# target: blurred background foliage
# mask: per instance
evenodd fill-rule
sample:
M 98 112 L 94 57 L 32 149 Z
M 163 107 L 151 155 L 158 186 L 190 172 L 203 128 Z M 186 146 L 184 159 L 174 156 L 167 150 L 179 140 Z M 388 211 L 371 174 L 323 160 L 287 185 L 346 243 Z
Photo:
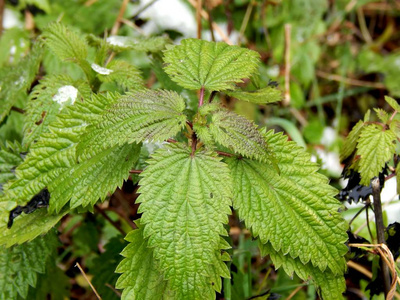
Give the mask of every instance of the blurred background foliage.
M 259 70 L 259 75 L 243 85 L 250 90 L 278 82 L 284 100 L 280 103 L 266 106 L 238 101 L 225 95 L 218 96 L 225 105 L 263 126 L 286 132 L 290 138 L 308 149 L 323 166 L 322 172 L 329 176 L 333 185 L 340 187 L 339 179 L 342 169 L 339 160 L 339 153 L 344 139 L 356 122 L 362 119 L 367 110 L 373 107 L 388 109 L 382 96 L 400 97 L 400 2 L 395 0 L 376 1 L 362 0 L 206 0 L 202 4 L 203 13 L 200 25 L 202 38 L 212 40 L 220 40 L 259 51 L 263 63 Z M 51 21 L 60 21 L 84 34 L 105 38 L 114 34 L 136 37 L 165 35 L 177 44 L 181 38 L 197 37 L 196 1 L 161 0 L 126 1 L 122 0 L 2 0 L 0 4 L 0 78 L 5 79 L 8 71 L 22 61 L 32 47 L 33 41 Z M 98 265 L 103 257 L 116 266 L 118 253 L 124 245 L 117 231 L 97 215 L 93 217 L 72 216 L 62 222 L 64 251 L 59 259 L 72 286 L 69 298 L 90 299 L 90 290 L 72 263 L 79 260 L 88 272 L 95 275 L 94 282 L 101 286 L 108 299 L 118 298 L 118 292 L 104 286 L 105 282 L 112 286 L 116 277 L 103 275 L 105 269 Z M 223 286 L 229 287 L 231 299 L 246 299 L 256 295 L 261 295 L 250 299 L 276 299 L 277 294 L 286 299 L 316 299 L 315 287 L 302 283 L 298 278 L 290 278 L 283 272 L 274 270 L 269 260 L 259 258 L 257 247 L 238 220 L 232 215 L 230 231 L 235 247 L 232 251 L 232 279 Z M 144 77 L 147 87 L 180 89 L 163 75 L 161 53 L 148 55 L 136 50 L 115 54 L 139 67 Z M 47 50 L 42 61 L 40 75 L 66 73 L 76 80 L 84 76 L 81 70 L 71 63 L 60 61 Z M 23 115 L 13 110 L 0 127 L 0 140 L 18 142 L 22 140 Z M 138 206 L 125 204 L 120 200 L 129 198 L 135 189 L 128 184 L 115 198 L 115 211 L 125 210 L 126 219 L 118 220 L 121 215 L 112 211 L 107 212 L 108 217 L 128 228 L 129 219 L 134 217 Z M 370 294 L 364 289 L 369 281 L 365 274 L 351 272 L 348 281 L 347 299 L 363 299 Z M 197 95 L 187 93 L 189 113 L 196 108 Z M 102 87 L 103 90 L 119 90 L 117 86 L 110 83 Z M 16 103 L 16 107 L 24 107 L 27 99 L 22 96 Z M 357 220 L 352 226 L 362 226 L 363 221 Z M 349 210 L 346 214 L 353 215 L 357 210 Z M 117 241 L 104 247 L 108 240 Z M 97 271 L 104 276 L 96 276 Z M 122 12 L 117 26 L 116 21 Z M 38 83 L 38 77 L 32 86 Z

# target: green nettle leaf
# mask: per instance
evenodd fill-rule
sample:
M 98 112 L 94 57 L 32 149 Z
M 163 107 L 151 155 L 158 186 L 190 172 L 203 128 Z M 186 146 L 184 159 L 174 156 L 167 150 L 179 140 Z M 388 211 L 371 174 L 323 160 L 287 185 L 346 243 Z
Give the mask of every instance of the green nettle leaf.
M 88 128 L 87 132 L 78 147 L 78 155 L 86 155 L 92 147 L 104 149 L 116 145 L 121 145 L 134 142 L 139 143 L 146 140 L 151 141 L 163 141 L 179 133 L 185 125 L 186 117 L 183 113 L 185 106 L 184 99 L 175 92 L 160 90 L 138 90 L 119 98 L 117 102 L 109 107 L 96 124 Z
M 114 81 L 125 89 L 132 90 L 144 87 L 143 86 L 143 80 L 138 69 L 134 66 L 127 62 L 120 60 L 112 60 L 107 66 L 108 74 L 102 74 L 100 73 L 96 76 L 103 82 L 110 82 Z
M 168 288 L 168 284 L 160 270 L 158 262 L 153 257 L 153 249 L 149 248 L 147 242 L 143 237 L 143 227 L 138 223 L 140 228 L 130 232 L 125 238 L 129 243 L 122 252 L 121 255 L 125 257 L 120 263 L 115 271 L 118 273 L 122 273 L 118 279 L 116 285 L 116 289 L 123 289 L 122 295 L 122 299 L 131 300 L 143 300 L 174 299 L 173 297 L 174 293 Z
M 39 209 L 30 214 L 22 214 L 14 220 L 13 226 L 9 229 L 7 228 L 7 224 L 9 216 L 9 202 L 0 199 L 0 245 L 6 245 L 6 247 L 27 242 L 35 239 L 42 234 L 47 232 L 57 224 L 68 212 L 66 209 L 55 215 L 49 215 L 46 209 Z
M 270 242 L 275 250 L 283 253 L 293 258 L 298 258 L 304 264 L 309 263 L 323 271 L 328 267 L 333 274 L 343 274 L 346 265 L 343 256 L 348 250 L 344 243 L 347 239 L 346 224 L 338 211 L 340 204 L 334 197 L 338 192 L 328 184 L 328 179 L 318 172 L 318 166 L 310 161 L 310 155 L 293 142 L 288 142 L 286 136 L 263 131 L 265 140 L 275 154 L 277 163 L 280 173 L 269 163 L 261 163 L 256 160 L 232 158 L 228 159 L 234 182 L 234 207 L 238 212 L 240 218 L 244 220 L 247 228 L 251 229 L 254 237 L 259 237 L 262 243 Z
M 49 212 L 59 212 L 66 203 L 70 200 L 70 207 L 75 208 L 79 206 L 85 207 L 89 205 L 94 205 L 99 199 L 104 200 L 108 192 L 114 192 L 117 187 L 122 187 L 123 181 L 128 179 L 130 170 L 138 158 L 140 151 L 140 145 L 136 144 L 126 144 L 122 146 L 115 146 L 104 151 L 99 152 L 95 155 L 91 156 L 91 158 L 76 165 L 64 172 L 48 185 L 49 190 L 54 201 L 50 201 Z
M 38 42 L 33 48 L 29 54 L 25 57 L 15 66 L 11 66 L 0 70 L 0 123 L 5 119 L 14 105 L 21 99 L 25 100 L 27 96 L 27 91 L 31 86 L 32 82 L 33 82 L 38 71 L 42 55 L 41 52 L 41 46 Z
M 361 177 L 360 183 L 367 186 L 369 185 L 372 178 L 378 176 L 384 167 L 386 162 L 390 160 L 394 153 L 396 146 L 394 142 L 396 139 L 395 133 L 391 130 L 383 130 L 382 126 L 372 124 L 363 129 L 358 140 L 357 149 L 356 154 L 360 156 L 359 163 L 359 170 Z
M 79 140 L 88 125 L 98 119 L 100 114 L 108 104 L 114 101 L 114 96 L 109 95 L 107 96 L 95 96 L 91 99 L 86 99 L 85 102 L 77 102 L 72 106 L 67 107 L 64 111 L 57 116 L 57 120 L 49 125 L 50 132 L 42 134 L 37 142 L 31 147 L 30 151 L 24 161 L 16 170 L 17 180 L 10 185 L 6 192 L 7 198 L 13 200 L 19 205 L 24 205 L 35 195 L 52 182 L 63 173 L 74 166 L 77 162 L 76 157 L 76 147 Z M 91 148 L 89 152 L 93 155 L 95 148 Z
M 282 92 L 279 90 L 273 87 L 268 87 L 253 91 L 239 91 L 241 90 L 235 91 L 227 91 L 225 92 L 226 94 L 239 100 L 255 103 L 260 104 L 264 104 L 277 102 L 282 100 Z
M 385 100 L 395 111 L 400 112 L 400 106 L 396 100 L 391 97 L 387 96 L 384 96 Z
M 67 75 L 54 75 L 43 78 L 39 84 L 35 86 L 29 97 L 29 100 L 26 111 L 26 117 L 24 123 L 24 145 L 30 145 L 35 140 L 37 140 L 42 132 L 48 131 L 48 125 L 53 121 L 55 121 L 57 114 L 67 105 L 73 104 L 77 99 L 82 101 L 83 96 L 91 93 L 89 85 L 79 81 L 75 81 Z
M 293 276 L 294 271 L 302 279 L 306 281 L 311 277 L 313 281 L 320 289 L 319 293 L 322 297 L 322 299 L 344 299 L 342 294 L 346 288 L 345 278 L 344 280 L 343 274 L 336 275 L 329 270 L 321 271 L 320 269 L 313 267 L 312 263 L 303 264 L 299 258 L 293 258 L 288 255 L 284 255 L 282 252 L 274 250 L 273 246 L 270 243 L 266 244 L 260 244 L 261 255 L 264 256 L 269 255 L 276 269 L 282 267 L 289 276 Z
M 19 154 L 22 150 L 21 146 L 17 143 L 13 144 L 7 142 L 5 146 L 0 143 L 0 195 L 1 193 L 3 184 L 10 180 L 15 178 L 14 170 L 23 160 Z
M 210 135 L 217 142 L 223 146 L 232 149 L 237 153 L 247 157 L 254 158 L 263 161 L 267 160 L 271 156 L 264 138 L 257 129 L 256 125 L 252 122 L 246 119 L 246 118 L 228 110 L 221 109 L 213 114 L 210 124 L 206 127 L 196 126 L 195 129 L 201 140 L 203 140 L 206 144 L 210 139 Z
M 227 165 L 211 152 L 198 151 L 194 153 L 185 145 L 177 144 L 171 144 L 156 151 L 148 162 L 149 164 L 141 175 L 142 177 L 138 200 L 141 204 L 139 210 L 143 214 L 141 220 L 144 225 L 144 236 L 149 238 L 148 243 L 149 247 L 153 248 L 155 258 L 159 261 L 159 265 L 170 285 L 171 289 L 176 292 L 176 299 L 215 299 L 215 290 L 221 286 L 220 276 L 229 277 L 229 272 L 221 255 L 221 249 L 230 248 L 220 235 L 228 235 L 223 224 L 227 224 L 230 211 L 232 192 L 232 182 Z
M 390 117 L 386 111 L 382 109 L 378 108 L 374 108 L 375 113 L 376 111 L 377 116 L 380 120 L 382 122 L 386 124 Z
M 88 45 L 85 39 L 84 39 L 77 33 L 68 28 L 61 23 L 52 23 L 43 30 L 42 37 L 45 43 L 51 50 L 59 59 L 64 60 L 71 61 L 76 63 L 84 70 L 86 74 L 90 74 L 90 65 L 86 60 L 88 53 Z
M 183 87 L 190 89 L 199 89 L 203 87 L 208 90 L 212 91 L 231 90 L 235 88 L 235 84 L 243 82 L 242 78 L 249 78 L 257 69 L 259 61 L 259 55 L 257 52 L 247 49 L 229 45 L 221 42 L 211 42 L 195 39 L 184 39 L 179 46 L 173 46 L 164 52 L 165 72 L 170 75 L 171 79 Z
M 28 243 L 22 245 L 14 246 L 10 248 L 0 247 L 0 299 L 2 300 L 17 299 L 18 295 L 25 300 L 28 292 L 29 286 L 35 287 L 38 273 L 44 273 L 45 269 L 46 263 L 54 252 L 57 245 L 57 241 L 54 234 L 50 234 L 36 239 Z
M 340 160 L 343 161 L 350 156 L 351 156 L 356 149 L 357 143 L 361 132 L 366 125 L 361 119 L 352 129 L 346 139 L 342 148 L 340 156 Z
M 44 29 L 42 36 L 45 40 L 45 44 L 62 60 L 70 60 L 74 61 L 79 60 L 86 60 L 88 52 L 88 46 L 85 40 L 79 35 L 71 30 L 61 23 L 52 23 Z

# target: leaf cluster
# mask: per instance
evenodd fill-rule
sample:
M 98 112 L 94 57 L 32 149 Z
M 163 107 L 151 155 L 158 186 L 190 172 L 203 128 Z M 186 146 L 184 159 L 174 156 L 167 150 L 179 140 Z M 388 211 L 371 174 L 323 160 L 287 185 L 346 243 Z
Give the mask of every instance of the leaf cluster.
M 121 274 L 115 286 L 123 290 L 122 299 L 215 299 L 215 293 L 222 291 L 222 278 L 230 278 L 230 272 L 226 263 L 230 260 L 227 225 L 233 207 L 254 238 L 259 239 L 262 253 L 269 256 L 277 268 L 281 266 L 291 275 L 295 271 L 304 281 L 311 277 L 320 288 L 322 297 L 340 296 L 344 289 L 346 225 L 338 212 L 340 205 L 334 198 L 337 191 L 332 188 L 305 151 L 282 135 L 259 128 L 251 121 L 225 108 L 214 97 L 224 93 L 241 100 L 261 104 L 280 100 L 280 93 L 274 86 L 246 92 L 237 85 L 257 74 L 259 55 L 255 51 L 225 44 L 192 39 L 184 40 L 180 45 L 170 46 L 163 52 L 165 64 L 163 70 L 179 87 L 199 91 L 198 109 L 193 118 L 184 112 L 188 104 L 182 95 L 170 90 L 145 88 L 139 71 L 135 66 L 114 56 L 111 52 L 134 50 L 156 52 L 164 47 L 166 40 L 152 39 L 135 44 L 132 40 L 85 38 L 82 34 L 59 23 L 51 23 L 43 32 L 40 39 L 58 59 L 69 61 L 80 67 L 84 75 L 78 80 L 64 74 L 48 74 L 36 85 L 28 97 L 23 143 L 27 153 L 23 160 L 19 158 L 21 149 L 16 146 L 9 151 L 6 147 L 0 153 L 0 170 L 4 170 L 4 194 L 0 199 L 0 243 L 10 247 L 22 247 L 42 240 L 39 236 L 50 230 L 63 216 L 72 211 L 92 211 L 96 204 L 106 199 L 129 178 L 131 170 L 138 162 L 143 144 L 159 142 L 161 147 L 145 159 L 145 169 L 140 171 L 139 205 L 140 221 L 135 222 L 139 228 L 127 234 L 128 246 L 121 252 L 124 257 L 116 269 Z M 5 229 L 10 211 L 19 205 L 25 205 L 45 187 L 51 194 L 49 207 L 17 218 L 11 230 Z M 363 153 L 368 152 L 362 141 L 374 133 L 373 129 L 360 133 L 361 140 L 355 147 Z M 121 86 L 120 92 L 101 92 L 111 81 Z M 90 47 L 97 47 L 95 57 L 89 57 Z M 384 134 L 383 141 L 391 139 Z M 26 93 L 27 85 L 20 88 Z M 10 170 L 15 167 L 15 176 Z

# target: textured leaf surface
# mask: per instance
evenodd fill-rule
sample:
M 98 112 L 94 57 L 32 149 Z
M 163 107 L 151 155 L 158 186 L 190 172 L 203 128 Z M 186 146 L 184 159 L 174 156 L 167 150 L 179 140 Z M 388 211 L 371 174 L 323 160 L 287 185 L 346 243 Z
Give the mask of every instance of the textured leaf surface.
M 183 98 L 174 92 L 159 90 L 142 90 L 120 97 L 116 103 L 108 108 L 105 114 L 103 114 L 97 124 L 88 129 L 88 132 L 83 139 L 79 146 L 78 151 L 80 155 L 84 155 L 91 147 L 102 148 L 104 149 L 116 145 L 122 145 L 126 143 L 149 141 L 162 141 L 178 134 L 185 124 L 186 116 L 182 113 L 186 106 Z
M 251 50 L 235 46 L 231 46 L 221 42 L 211 42 L 195 39 L 182 40 L 181 45 L 171 47 L 164 54 L 164 60 L 166 64 L 165 70 L 177 84 L 188 89 L 199 89 L 203 87 L 208 90 L 217 91 L 234 89 L 235 84 L 242 82 L 242 78 L 247 78 L 256 71 L 259 60 L 259 54 Z
M 352 129 L 346 139 L 340 154 L 340 160 L 342 161 L 349 157 L 356 149 L 358 139 L 362 130 L 365 126 L 365 124 L 361 119 Z
M 20 164 L 16 170 L 17 179 L 5 187 L 0 207 L 0 227 L 6 228 L 9 212 L 18 205 L 26 205 L 30 199 L 45 187 L 50 186 L 60 175 L 74 167 L 77 163 L 76 156 L 76 146 L 87 125 L 98 119 L 99 115 L 110 102 L 114 101 L 113 96 L 95 96 L 91 99 L 87 99 L 84 103 L 78 102 L 73 106 L 68 107 L 63 113 L 57 116 L 57 120 L 49 125 L 50 132 L 42 134 L 38 142 L 32 146 L 29 153 L 22 164 Z M 29 240 L 47 231 L 58 222 L 58 220 L 67 212 L 65 211 L 53 216 L 49 216 L 46 209 L 41 209 L 29 215 L 21 215 L 16 219 L 12 229 L 0 231 L 3 235 L 1 243 L 5 243 L 14 244 Z M 93 156 L 102 151 L 92 148 L 89 154 Z M 56 205 L 57 199 L 51 196 L 50 201 L 51 205 Z M 49 193 L 52 194 L 51 188 Z
M 260 104 L 272 103 L 277 102 L 282 100 L 282 91 L 272 87 L 268 87 L 254 91 L 248 92 L 250 91 L 227 91 L 226 94 L 239 100 L 255 103 Z
M 323 299 L 344 299 L 342 294 L 346 288 L 345 280 L 343 274 L 335 275 L 329 270 L 322 271 L 318 268 L 314 268 L 311 263 L 303 264 L 299 258 L 293 258 L 288 255 L 284 255 L 282 252 L 274 250 L 274 249 L 271 244 L 260 244 L 260 248 L 262 256 L 270 255 L 270 257 L 275 266 L 275 269 L 282 267 L 289 276 L 293 276 L 293 271 L 302 279 L 306 281 L 311 277 L 315 284 L 321 289 L 320 293 Z
M 260 237 L 262 243 L 270 242 L 275 250 L 299 259 L 304 264 L 310 262 L 324 272 L 327 266 L 334 274 L 342 274 L 345 268 L 345 262 L 343 255 L 348 251 L 344 243 L 347 239 L 346 224 L 338 212 L 340 204 L 334 197 L 338 192 L 328 184 L 328 179 L 317 172 L 318 168 L 316 164 L 310 162 L 310 155 L 293 142 L 288 142 L 285 136 L 270 131 L 264 134 L 266 141 L 276 156 L 280 174 L 268 163 L 262 163 L 248 159 L 237 159 L 233 158 L 228 160 L 231 169 L 234 182 L 234 208 L 238 210 L 240 218 L 244 220 L 247 227 L 251 229 L 255 237 Z
M 396 100 L 391 97 L 387 96 L 385 96 L 385 100 L 392 108 L 398 112 L 400 112 L 400 106 Z
M 9 248 L 0 247 L 0 299 L 3 300 L 17 299 L 18 295 L 25 300 L 28 292 L 29 286 L 35 286 L 37 279 L 37 273 L 43 273 L 45 270 L 46 262 L 51 256 L 57 244 L 54 234 L 49 234 L 45 236 L 38 238 L 31 242 Z
M 57 57 L 61 60 L 71 61 L 77 63 L 84 71 L 89 77 L 92 72 L 89 64 L 86 60 L 88 52 L 88 44 L 78 33 L 71 30 L 61 23 L 52 23 L 43 30 L 42 37 L 45 43 Z
M 197 152 L 193 155 L 185 145 L 173 144 L 157 150 L 148 162 L 149 164 L 142 174 L 141 186 L 139 190 L 141 194 L 138 199 L 141 204 L 139 210 L 143 213 L 141 221 L 144 225 L 144 236 L 149 238 L 149 246 L 153 248 L 155 258 L 159 260 L 160 266 L 169 282 L 172 289 L 176 291 L 176 299 L 215 299 L 215 287 L 220 286 L 220 276 L 229 277 L 229 273 L 226 266 L 222 260 L 220 250 L 229 247 L 223 241 L 221 235 L 227 234 L 223 225 L 228 222 L 227 216 L 230 212 L 232 190 L 231 179 L 228 167 L 223 163 L 214 154 L 206 152 Z
M 27 98 L 27 92 L 35 78 L 38 71 L 41 58 L 41 50 L 40 44 L 37 44 L 25 58 L 24 58 L 15 66 L 4 68 L 0 71 L 0 120 L 0 124 L 11 110 L 12 106 L 16 104 L 18 100 Z
M 56 115 L 60 112 L 61 109 L 67 105 L 73 104 L 77 99 L 82 101 L 83 97 L 90 95 L 91 91 L 89 85 L 75 81 L 67 75 L 56 75 L 54 76 L 45 77 L 39 84 L 35 86 L 29 97 L 24 124 L 24 144 L 27 145 L 38 139 L 41 133 L 46 131 L 49 124 L 56 119 Z
M 58 214 L 54 215 L 49 215 L 46 208 L 39 209 L 30 214 L 22 214 L 15 219 L 13 226 L 8 230 L 7 225 L 10 210 L 15 207 L 12 202 L 5 201 L 4 198 L 0 198 L 0 245 L 5 245 L 9 247 L 13 245 L 20 244 L 30 241 L 36 238 L 40 235 L 47 232 L 56 225 L 59 221 L 69 210 L 64 210 Z
M 228 110 L 219 110 L 212 115 L 211 121 L 208 127 L 196 127 L 199 136 L 206 144 L 211 138 L 215 141 L 225 147 L 229 148 L 246 157 L 253 158 L 263 161 L 267 160 L 271 155 L 268 149 L 267 144 L 254 123 L 246 119 L 246 118 Z
M 10 180 L 15 178 L 14 169 L 23 161 L 19 153 L 23 150 L 20 145 L 16 143 L 14 144 L 8 143 L 7 142 L 5 146 L 0 144 L 0 195 L 3 189 L 3 184 Z
M 125 238 L 129 243 L 122 252 L 121 255 L 125 257 L 118 266 L 116 270 L 117 273 L 122 273 L 118 279 L 116 284 L 116 288 L 123 289 L 122 299 L 137 300 L 144 300 L 173 299 L 173 292 L 167 288 L 167 282 L 159 268 L 158 263 L 153 257 L 153 249 L 149 248 L 146 241 L 143 237 L 143 227 L 139 227 L 141 228 L 131 231 Z
M 7 198 L 17 202 L 18 205 L 24 205 L 35 195 L 65 171 L 72 167 L 77 163 L 76 156 L 76 145 L 88 125 L 97 119 L 108 103 L 113 101 L 113 97 L 99 96 L 94 96 L 93 99 L 87 99 L 84 103 L 80 102 L 76 102 L 74 106 L 70 106 L 62 113 L 57 116 L 57 120 L 49 125 L 50 132 L 42 134 L 39 140 L 31 148 L 29 153 L 22 164 L 16 169 L 17 181 L 10 185 L 6 193 Z M 90 154 L 96 149 L 91 148 Z
M 91 158 L 79 164 L 75 165 L 67 171 L 64 172 L 53 181 L 49 183 L 49 190 L 54 201 L 50 201 L 49 212 L 55 211 L 59 212 L 66 203 L 70 200 L 70 207 L 75 208 L 79 206 L 85 207 L 89 205 L 94 205 L 99 199 L 103 201 L 109 192 L 114 192 L 117 187 L 122 187 L 123 181 L 128 179 L 130 171 L 137 160 L 140 152 L 140 145 L 136 144 L 126 144 L 122 146 L 115 146 L 106 150 L 99 152 L 95 150 L 96 154 L 91 156 Z
M 361 176 L 361 184 L 368 186 L 372 178 L 379 175 L 385 165 L 386 162 L 390 160 L 394 153 L 396 146 L 394 142 L 396 138 L 395 133 L 391 130 L 382 130 L 382 127 L 373 124 L 364 128 L 360 135 L 357 146 L 357 153 L 360 157 L 359 162 L 359 172 Z
M 143 80 L 139 71 L 136 67 L 129 63 L 121 60 L 113 60 L 107 65 L 107 69 L 110 69 L 112 72 L 108 75 L 103 75 L 99 74 L 97 75 L 102 82 L 110 82 L 114 81 L 125 89 L 131 90 L 141 88 L 143 87 Z
M 78 34 L 65 26 L 61 23 L 52 23 L 44 29 L 42 36 L 45 40 L 45 44 L 62 60 L 82 61 L 86 60 L 88 52 L 88 46 L 85 40 Z

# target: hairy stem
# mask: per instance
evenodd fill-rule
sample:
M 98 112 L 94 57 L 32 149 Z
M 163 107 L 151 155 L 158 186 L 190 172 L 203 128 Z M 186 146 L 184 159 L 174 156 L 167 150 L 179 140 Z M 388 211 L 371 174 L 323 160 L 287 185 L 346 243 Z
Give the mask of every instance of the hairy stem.
M 385 244 L 384 228 L 382 210 L 381 200 L 380 193 L 380 185 L 379 178 L 375 177 L 371 182 L 373 194 L 373 201 L 375 217 L 376 228 L 378 243 L 381 244 Z M 390 289 L 390 278 L 388 266 L 381 260 L 381 268 L 384 282 L 385 296 L 386 296 Z
M 198 106 L 201 107 L 203 105 L 204 99 L 204 95 L 205 89 L 203 86 L 200 90 L 200 95 L 199 102 Z

